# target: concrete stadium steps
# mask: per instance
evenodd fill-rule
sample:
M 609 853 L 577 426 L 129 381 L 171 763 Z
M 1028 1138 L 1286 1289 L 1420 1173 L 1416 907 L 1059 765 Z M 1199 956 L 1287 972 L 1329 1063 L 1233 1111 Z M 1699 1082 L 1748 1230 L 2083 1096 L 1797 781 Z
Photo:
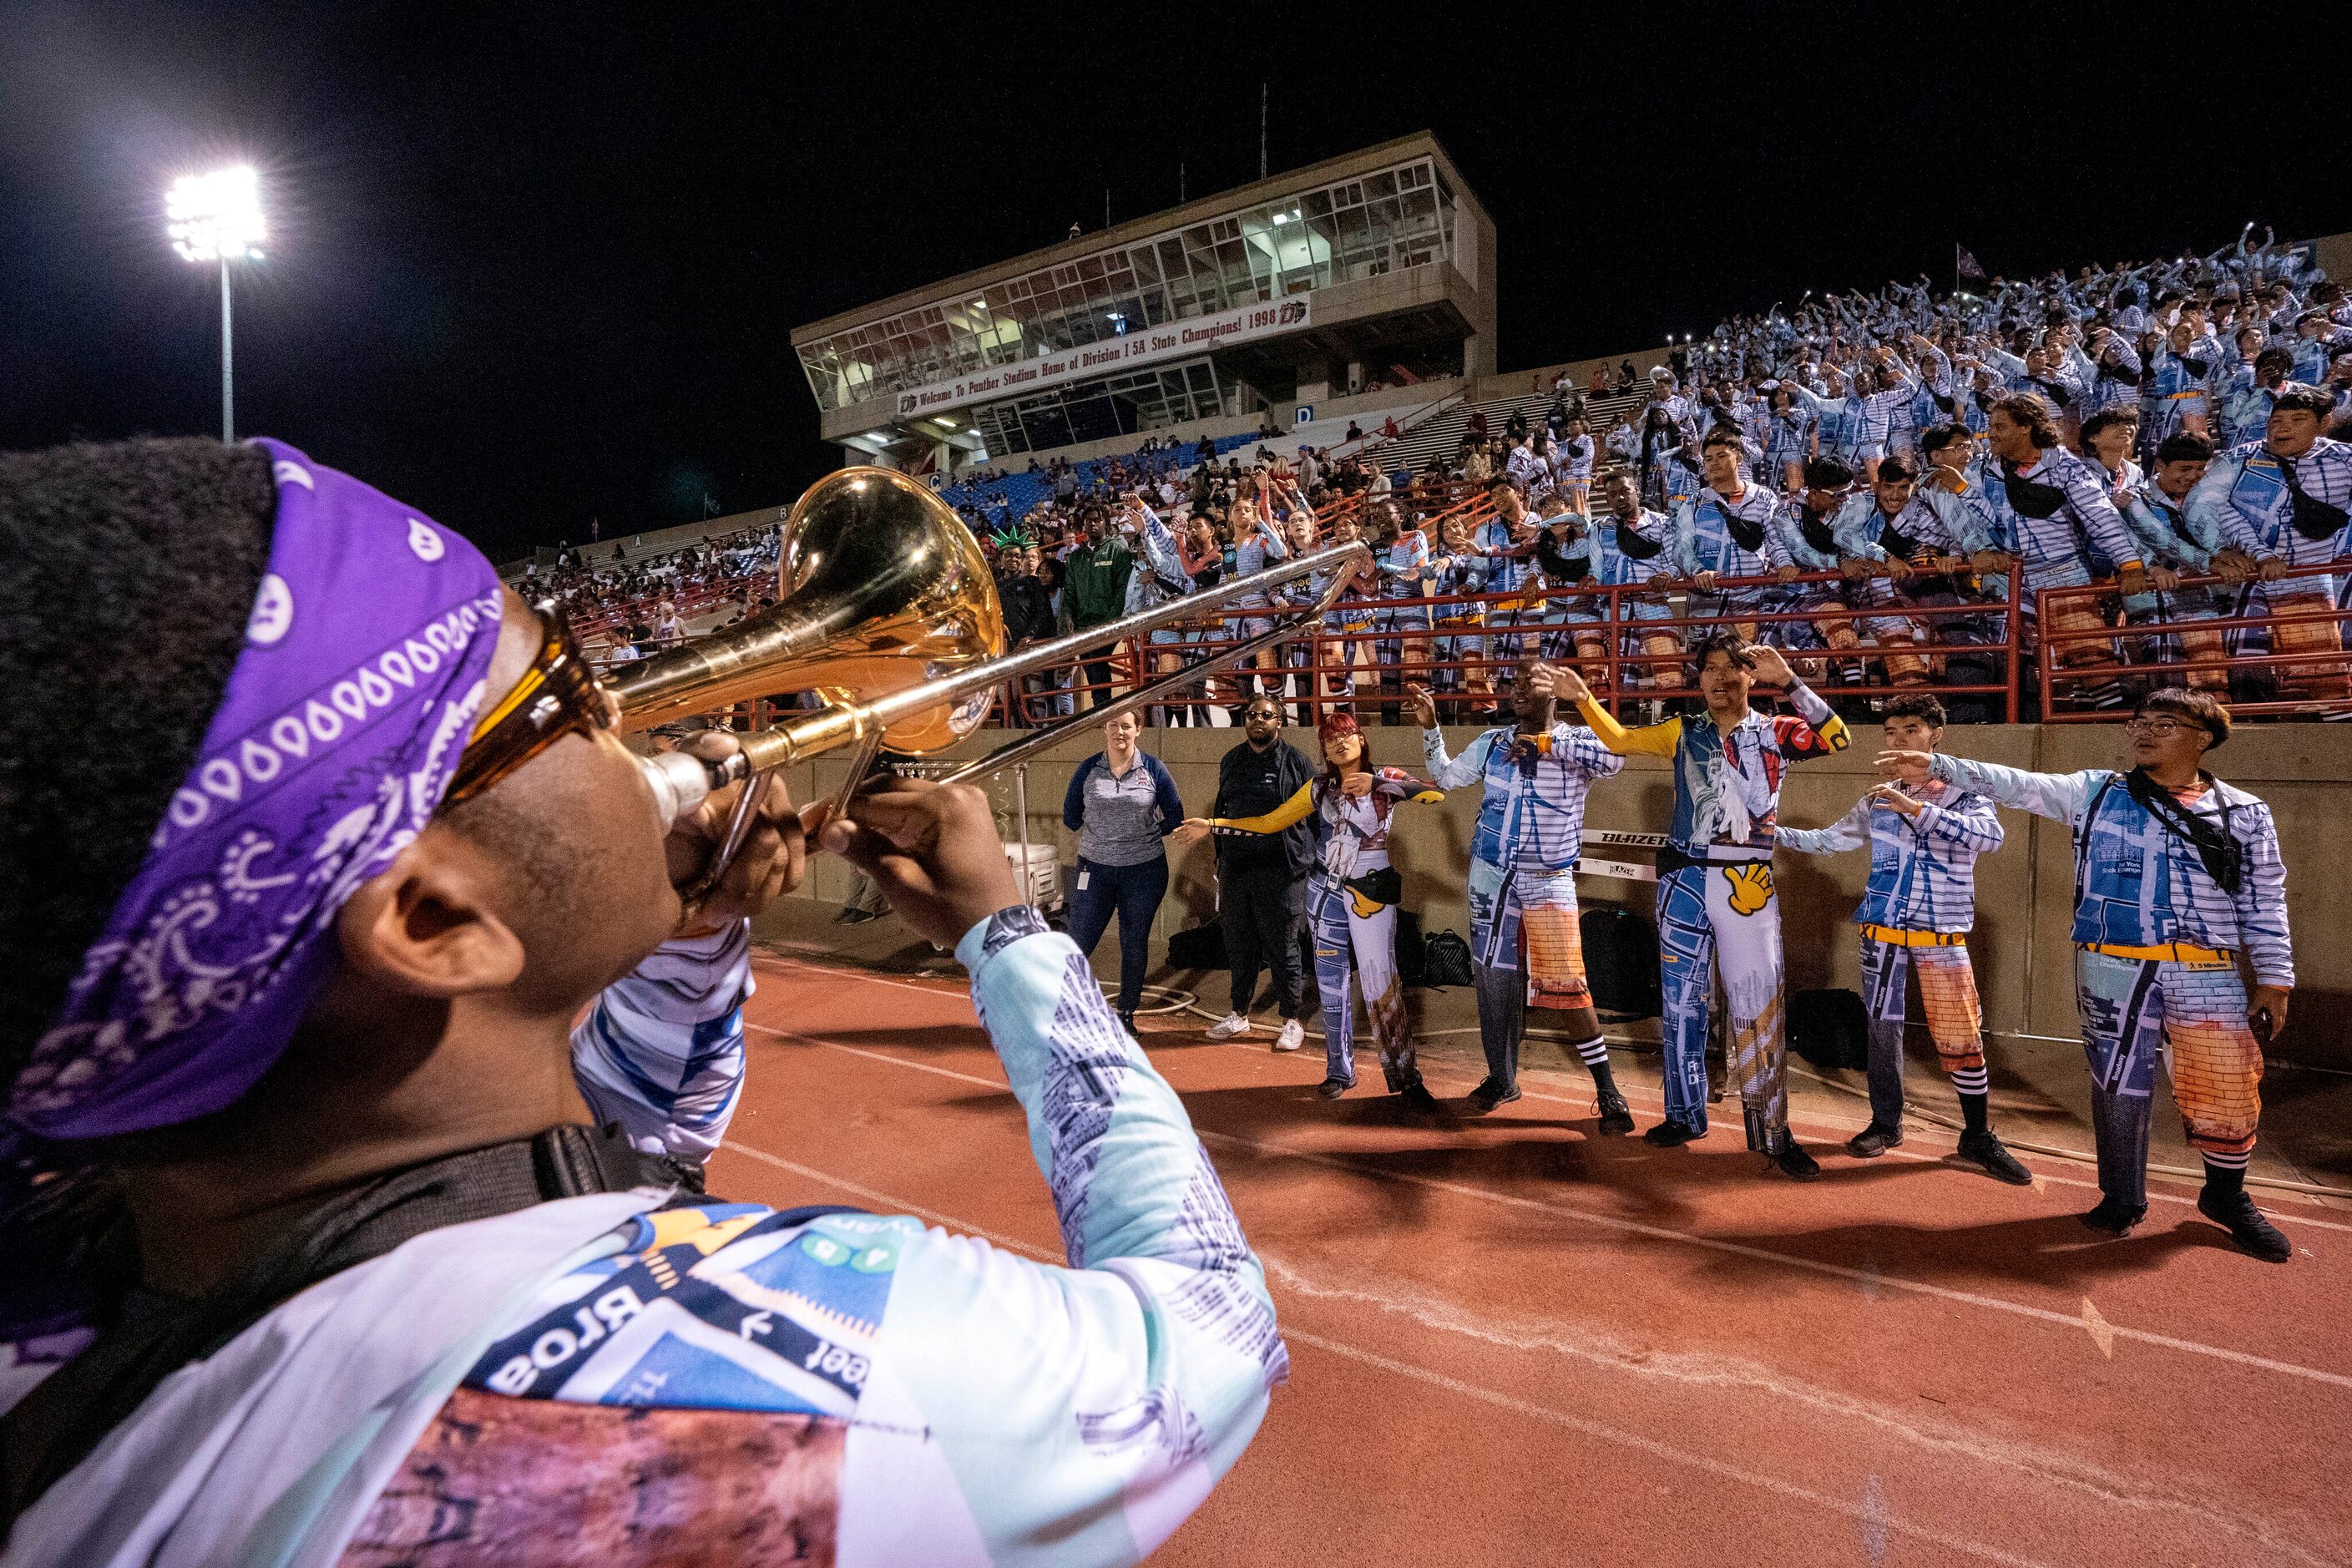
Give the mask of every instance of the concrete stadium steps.
M 1374 444 L 1367 451 L 1390 471 L 1421 472 L 1433 457 L 1450 464 L 1475 411 L 1485 412 L 1490 432 L 1498 436 L 1514 413 L 1524 413 L 1531 424 L 1545 417 L 1552 404 L 1550 392 L 1533 392 L 1513 396 L 1457 404 L 1402 435 L 1396 441 Z M 1645 390 L 1626 394 L 1584 395 L 1590 428 L 1598 444 L 1620 412 L 1631 413 L 1639 409 L 1647 398 Z M 1608 453 L 1596 451 L 1596 472 L 1608 463 Z

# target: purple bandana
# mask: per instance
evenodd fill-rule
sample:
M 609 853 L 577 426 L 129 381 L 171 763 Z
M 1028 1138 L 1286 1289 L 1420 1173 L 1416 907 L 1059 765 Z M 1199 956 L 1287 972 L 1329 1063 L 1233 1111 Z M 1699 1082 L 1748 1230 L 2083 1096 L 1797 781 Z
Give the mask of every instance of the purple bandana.
M 260 583 L 241 650 L 197 757 L 71 987 L 56 1025 L 41 1038 L 9 1094 L 7 1118 L 44 1139 L 79 1139 L 173 1125 L 234 1102 L 278 1059 L 331 963 L 334 920 L 343 901 L 415 837 L 440 802 L 479 708 L 502 609 L 496 571 L 471 544 L 367 486 L 274 440 L 256 442 L 272 458 L 278 509 L 268 572 Z

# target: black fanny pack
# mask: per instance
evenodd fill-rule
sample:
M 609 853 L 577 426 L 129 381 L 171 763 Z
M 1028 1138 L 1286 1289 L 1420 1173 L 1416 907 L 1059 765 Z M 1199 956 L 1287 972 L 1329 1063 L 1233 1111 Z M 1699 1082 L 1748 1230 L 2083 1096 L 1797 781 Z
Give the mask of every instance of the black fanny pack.
M 1369 901 L 1384 906 L 1394 906 L 1402 903 L 1402 876 L 1392 866 L 1345 879 L 1343 885 Z
M 2343 531 L 2352 517 L 2343 509 L 2312 496 L 2296 482 L 2293 470 L 2283 464 L 2283 472 L 2289 489 L 2291 500 L 2289 518 L 2292 527 L 2305 539 L 2315 542 L 2327 540 Z
M 2022 479 L 2004 469 L 2003 485 L 2010 506 L 2021 515 L 2039 521 L 2049 519 L 2067 504 L 2066 492 L 2061 488 Z
M 1734 860 L 1719 860 L 1692 855 L 1669 843 L 1657 850 L 1657 871 L 1662 879 L 1691 867 L 1729 867 L 1769 864 L 1769 858 L 1762 857 L 1753 857 Z

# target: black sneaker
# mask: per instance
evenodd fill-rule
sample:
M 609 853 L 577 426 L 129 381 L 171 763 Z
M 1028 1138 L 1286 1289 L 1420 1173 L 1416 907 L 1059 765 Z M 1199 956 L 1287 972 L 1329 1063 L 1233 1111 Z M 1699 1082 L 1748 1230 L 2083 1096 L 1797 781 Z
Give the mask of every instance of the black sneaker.
M 1605 1135 L 1621 1136 L 1632 1133 L 1635 1125 L 1628 1105 L 1622 1095 L 1610 1094 L 1601 1097 L 1597 1131 Z
M 1465 1098 L 1465 1108 L 1472 1113 L 1481 1115 L 1488 1114 L 1501 1105 L 1520 1100 L 1523 1091 L 1514 1083 L 1507 1083 L 1490 1074 Z
M 1328 1100 L 1335 1100 L 1341 1097 L 1354 1087 L 1353 1081 L 1332 1076 L 1325 1079 L 1317 1088 L 1318 1095 Z
M 1670 1118 L 1643 1133 L 1644 1142 L 1655 1147 L 1666 1148 L 1683 1145 L 1703 1135 L 1689 1124 Z
M 2032 1182 L 2032 1175 L 2005 1147 L 1996 1134 L 1988 1131 L 1966 1131 L 1960 1136 L 1956 1152 L 1959 1159 L 1979 1166 L 1996 1179 L 2009 1184 L 2029 1186 Z
M 1899 1126 L 1891 1127 L 1874 1121 L 1848 1141 L 1845 1146 L 1848 1152 L 1855 1157 L 1867 1159 L 1878 1157 L 1891 1148 L 1898 1147 L 1904 1142 L 1904 1134 Z
M 2200 1213 L 2227 1229 L 2240 1248 L 2266 1262 L 2284 1263 L 2290 1260 L 2293 1249 L 2288 1238 L 2264 1217 L 2250 1195 L 2242 1190 L 2223 1197 L 2208 1191 L 2201 1193 L 2197 1205 Z
M 1801 1146 L 1784 1128 L 1778 1135 L 1769 1155 L 1772 1164 L 1783 1173 L 1795 1180 L 1803 1181 L 1814 1179 L 1820 1174 L 1820 1167 L 1816 1160 Z
M 1417 1077 L 1396 1091 L 1397 1097 L 1410 1109 L 1419 1113 L 1429 1115 L 1441 1113 L 1442 1108 L 1423 1081 Z
M 2079 1216 L 2082 1224 L 2095 1231 L 2119 1237 L 2127 1236 L 2146 1215 L 2147 1205 L 2128 1205 L 2111 1196 L 2104 1195 L 2098 1205 Z

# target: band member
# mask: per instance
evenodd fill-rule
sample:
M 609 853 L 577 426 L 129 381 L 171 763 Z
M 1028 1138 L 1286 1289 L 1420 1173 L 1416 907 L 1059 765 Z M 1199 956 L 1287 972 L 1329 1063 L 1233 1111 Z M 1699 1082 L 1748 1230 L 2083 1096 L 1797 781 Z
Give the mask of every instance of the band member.
M 1468 883 L 1475 986 L 1487 1076 L 1468 1097 L 1469 1109 L 1483 1114 L 1522 1096 L 1516 1078 L 1528 1006 L 1559 1012 L 1573 1049 L 1591 1073 L 1599 1098 L 1601 1131 L 1619 1135 L 1633 1130 L 1630 1110 L 1617 1089 L 1583 970 L 1574 878 L 1580 851 L 1584 803 L 1591 780 L 1622 772 L 1623 760 L 1602 746 L 1587 729 L 1556 721 L 1556 676 L 1550 666 L 1528 656 L 1516 668 L 1511 694 L 1517 725 L 1487 730 L 1471 742 L 1459 758 L 1449 757 L 1430 693 L 1414 687 L 1412 699 L 1432 777 L 1441 788 L 1454 789 L 1482 780 L 1485 790 L 1473 837 Z
M 1748 481 L 1743 440 L 1735 429 L 1717 426 L 1702 442 L 1701 466 L 1706 482 L 1675 512 L 1674 559 L 1676 571 L 1694 585 L 1685 612 L 1696 623 L 1690 641 L 1696 642 L 1713 630 L 1734 629 L 1743 639 L 1753 639 L 1759 626 L 1755 616 L 1775 607 L 1775 591 L 1752 581 L 1742 586 L 1718 587 L 1718 579 L 1761 579 L 1790 564 L 1772 525 L 1780 503 L 1775 491 Z
M 1958 1096 L 1965 1125 L 1958 1153 L 2005 1183 L 2028 1185 L 2032 1178 L 1990 1130 L 1980 1007 L 1965 938 L 1974 922 L 1974 867 L 1979 856 L 2000 848 L 2005 835 L 1990 799 L 1930 780 L 1912 793 L 1891 782 L 1873 788 L 1839 822 L 1822 829 L 1780 828 L 1780 847 L 1805 854 L 1834 854 L 1868 845 L 1872 862 L 1866 889 L 1853 917 L 1860 931 L 1864 1001 L 1869 1022 L 1867 1072 L 1873 1120 L 1846 1144 L 1850 1153 L 1869 1159 L 1902 1143 L 1906 975 L 1916 969 L 1925 1017 L 1940 1063 Z M 1883 728 L 1888 748 L 1934 752 L 1944 734 L 1945 710 L 1934 695 L 1906 692 L 1886 702 Z M 1881 463 L 1881 485 L 1895 458 Z
M 2066 774 L 2031 773 L 1913 748 L 1890 749 L 1878 759 L 1880 771 L 1911 791 L 1931 779 L 2069 825 L 2074 842 L 2077 1000 L 2093 1079 L 2093 1118 L 2103 1199 L 2082 1218 L 2093 1229 L 2125 1236 L 2147 1215 L 2145 1176 L 2156 1057 L 2168 1051 L 2174 1094 L 2207 1175 L 2198 1207 L 2256 1258 L 2284 1263 L 2292 1248 L 2244 1193 L 2244 1175 L 2258 1131 L 2263 1047 L 2284 1024 L 2294 979 L 2283 867 L 2271 811 L 2259 798 L 2218 780 L 2201 763 L 2231 732 L 2229 711 L 2209 693 L 2170 689 L 2144 696 L 2126 729 L 2133 765 L 2128 773 L 2096 768 Z M 2242 951 L 2250 963 L 2256 986 L 2250 1003 L 2237 967 Z
M 1585 584 L 1595 589 L 1672 583 L 1672 529 L 1667 518 L 1642 507 L 1633 476 L 1620 471 L 1603 483 L 1603 500 L 1608 510 L 1563 548 L 1557 548 L 1549 531 L 1537 536 L 1538 557 L 1548 577 L 1572 587 Z M 1612 624 L 1622 631 L 1618 655 L 1633 661 L 1626 664 L 1621 684 L 1629 689 L 1679 685 L 1681 640 L 1670 627 L 1635 634 L 1623 623 L 1673 618 L 1664 595 L 1620 598 L 1614 616 L 1609 599 L 1596 595 L 1566 600 L 1570 633 L 1578 660 L 1606 680 L 1608 647 Z
M 2214 459 L 2186 503 L 2191 521 L 2218 530 L 2222 547 L 2214 559 L 2218 571 L 2235 581 L 2258 574 L 2263 584 L 2257 590 L 2272 617 L 2272 650 L 2276 655 L 2333 654 L 2342 649 L 2341 625 L 2329 614 L 2341 579 L 2329 574 L 2279 580 L 2285 570 L 2340 560 L 2352 552 L 2347 508 L 2352 506 L 2352 447 L 2322 435 L 2333 402 L 2326 391 L 2291 385 L 2275 396 L 2262 441 L 2232 448 Z M 2279 669 L 2279 684 L 2285 692 L 2310 699 L 2342 699 L 2347 691 L 2345 666 L 2340 660 L 2305 658 Z
M 1770 865 L 1780 786 L 1787 763 L 1843 750 L 1850 741 L 1845 724 L 1790 669 L 1778 649 L 1718 632 L 1697 648 L 1704 712 L 1629 731 L 1601 708 L 1574 672 L 1560 672 L 1557 689 L 1576 702 L 1601 744 L 1621 755 L 1641 752 L 1673 761 L 1676 794 L 1668 845 L 1660 851 L 1657 915 L 1664 986 L 1665 1120 L 1643 1136 L 1657 1147 L 1677 1146 L 1706 1132 L 1706 1058 L 1716 973 L 1719 968 L 1729 1011 L 1729 1068 L 1742 1099 L 1748 1148 L 1765 1152 L 1781 1172 L 1801 1181 L 1818 1174 L 1818 1163 L 1790 1137 L 1787 1126 L 1782 947 Z M 1796 717 L 1767 716 L 1748 708 L 1749 693 L 1759 678 L 1784 688 Z
M 2145 591 L 2147 577 L 2137 549 L 2099 472 L 2064 447 L 2059 426 L 2042 399 L 2032 393 L 2001 397 L 1989 411 L 1987 442 L 1995 463 L 1985 491 L 1995 538 L 2005 551 L 2012 543 L 2023 565 L 2021 612 L 2029 638 L 2034 635 L 2039 594 L 2045 589 L 2084 586 L 2115 572 L 2125 595 Z M 2105 626 L 2095 598 L 2078 595 L 2053 607 L 2053 632 L 2091 632 Z M 2058 664 L 2072 668 L 2112 663 L 2113 650 L 2097 639 L 2063 644 L 2053 654 Z M 2005 557 L 1992 563 L 1993 570 L 2007 570 Z
M 1851 570 L 1835 532 L 1835 521 L 1855 479 L 1852 469 L 1833 458 L 1819 458 L 1801 464 L 1801 484 L 1773 519 L 1780 547 L 1790 564 L 1775 573 L 1785 581 L 1799 575 Z M 1853 619 L 1842 612 L 1865 602 L 1866 589 L 1853 581 L 1844 583 L 1815 582 L 1790 586 L 1783 601 L 1789 607 L 1813 612 L 1819 619 L 1781 623 L 1789 646 L 1811 648 L 1817 645 L 1843 655 L 1859 647 L 1860 637 Z M 1800 672 L 1815 679 L 1834 671 L 1841 681 L 1862 677 L 1859 659 L 1830 662 L 1808 654 L 1798 658 Z
M 1326 765 L 1274 812 L 1249 818 L 1191 818 L 1179 830 L 1180 842 L 1193 842 L 1211 832 L 1275 834 L 1317 812 L 1328 830 L 1319 868 L 1309 875 L 1307 911 L 1316 947 L 1316 973 L 1324 1016 L 1328 1076 L 1318 1090 L 1327 1099 L 1337 1099 L 1355 1086 L 1349 978 L 1352 970 L 1370 1021 L 1388 1089 L 1416 1110 L 1433 1113 L 1439 1107 L 1422 1079 L 1394 955 L 1396 909 L 1402 895 L 1401 879 L 1388 860 L 1387 843 L 1391 814 L 1399 801 L 1435 802 L 1444 795 L 1397 769 L 1371 767 L 1359 724 L 1350 713 L 1327 715 L 1318 731 Z
M 2210 574 L 2220 542 L 2219 521 L 2208 510 L 2192 521 L 2185 503 L 2212 459 L 2212 446 L 2204 435 L 2184 429 L 2166 437 L 2154 450 L 2152 468 L 2123 504 L 2124 515 L 2148 563 L 2150 591 L 2126 598 L 2126 614 L 2131 624 L 2168 627 L 2168 634 L 2151 638 L 2153 661 L 2189 661 L 2185 683 L 2193 689 L 2227 693 L 2225 633 L 2197 629 L 2197 623 L 2226 615 L 2224 595 L 2210 586 L 2180 587 L 2179 578 Z

